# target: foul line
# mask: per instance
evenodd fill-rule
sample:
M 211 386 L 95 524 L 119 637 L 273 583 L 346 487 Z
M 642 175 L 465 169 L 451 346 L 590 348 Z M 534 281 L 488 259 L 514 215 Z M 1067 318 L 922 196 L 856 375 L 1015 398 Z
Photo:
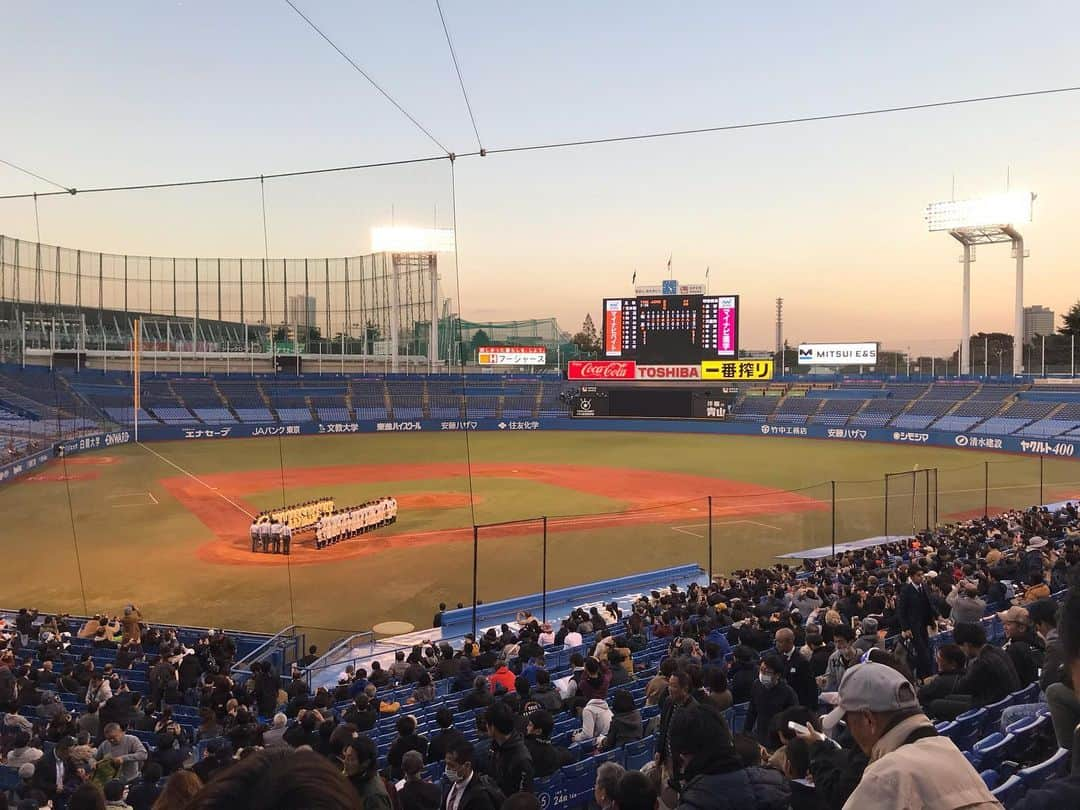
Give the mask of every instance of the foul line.
M 671 527 L 672 530 L 678 532 L 701 539 L 705 538 L 705 535 L 690 531 L 690 529 L 707 527 L 710 524 L 705 523 L 701 524 L 693 524 Z M 718 526 L 740 524 L 749 524 L 764 527 L 776 531 L 782 531 L 782 529 L 773 525 L 757 521 L 747 520 L 722 521 L 713 525 Z
M 151 448 L 138 441 L 138 445 L 202 486 L 227 502 L 248 517 L 254 519 L 255 516 L 239 504 L 220 492 L 217 488 L 211 486 L 204 481 Z

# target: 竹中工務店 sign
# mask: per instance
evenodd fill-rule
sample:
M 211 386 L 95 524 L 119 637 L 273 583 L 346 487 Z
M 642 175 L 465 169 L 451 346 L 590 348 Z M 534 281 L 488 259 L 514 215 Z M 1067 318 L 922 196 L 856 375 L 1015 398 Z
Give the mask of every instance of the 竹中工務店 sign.
M 774 364 L 772 359 L 748 359 L 746 360 L 720 360 L 706 361 L 701 364 L 701 378 L 705 380 L 738 380 L 743 381 L 772 380 Z
M 478 354 L 478 365 L 534 365 L 541 366 L 547 364 L 546 347 L 540 346 L 519 346 L 517 347 L 480 347 Z
M 877 361 L 878 344 L 874 342 L 864 342 L 860 343 L 803 343 L 798 346 L 798 365 L 829 365 L 833 366 L 844 365 L 876 365 Z

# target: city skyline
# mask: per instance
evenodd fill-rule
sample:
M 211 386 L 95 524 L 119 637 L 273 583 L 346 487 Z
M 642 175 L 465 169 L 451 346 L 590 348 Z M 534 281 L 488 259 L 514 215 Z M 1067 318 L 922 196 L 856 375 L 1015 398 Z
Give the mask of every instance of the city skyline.
M 959 342 L 960 276 L 957 245 L 944 234 L 928 234 L 921 213 L 928 202 L 1020 188 L 1038 192 L 1034 221 L 1023 228 L 1027 247 L 1025 299 L 1063 314 L 1080 296 L 1078 249 L 1069 237 L 1078 213 L 1080 95 L 1067 94 L 880 117 L 566 150 L 460 159 L 455 166 L 460 278 L 449 255 L 441 259 L 444 293 L 459 299 L 462 317 L 480 321 L 552 316 L 572 334 L 589 312 L 596 321 L 602 297 L 629 294 L 633 272 L 641 283 L 665 278 L 670 255 L 676 279 L 702 283 L 708 266 L 712 293 L 740 293 L 744 307 L 742 346 L 772 347 L 775 297 L 785 298 L 785 337 L 798 341 L 875 340 L 894 348 L 946 348 Z M 444 9 L 486 147 L 773 119 L 1068 85 L 1073 78 L 1070 36 L 1080 10 L 1036 3 L 1018 20 L 1004 7 L 981 7 L 977 20 L 961 8 L 864 9 L 822 15 L 810 9 L 726 11 L 691 3 L 675 11 L 601 3 L 583 9 L 567 4 L 535 9 L 449 3 Z M 13 83 L 3 157 L 65 184 L 83 187 L 375 162 L 434 154 L 439 151 L 284 5 L 187 3 L 163 8 L 120 2 L 97 10 L 62 4 L 63 15 L 28 6 L 11 10 L 12 45 L 0 59 L 12 77 L 38 53 L 32 80 Z M 0 202 L 0 233 L 76 248 L 158 256 L 341 256 L 367 253 L 369 228 L 386 223 L 451 226 L 450 166 L 443 162 L 265 183 L 267 237 L 264 245 L 259 184 L 39 199 Z M 477 147 L 434 9 L 422 2 L 372 12 L 339 5 L 300 6 L 454 151 Z M 973 269 L 972 332 L 1012 331 L 1012 262 L 1006 249 L 980 251 Z M 0 167 L 3 194 L 44 190 L 42 182 Z M 393 44 L 405 35 L 418 45 L 406 59 Z M 1016 41 L 1039 41 L 1039 49 L 1016 49 Z M 86 41 L 118 44 L 87 51 Z

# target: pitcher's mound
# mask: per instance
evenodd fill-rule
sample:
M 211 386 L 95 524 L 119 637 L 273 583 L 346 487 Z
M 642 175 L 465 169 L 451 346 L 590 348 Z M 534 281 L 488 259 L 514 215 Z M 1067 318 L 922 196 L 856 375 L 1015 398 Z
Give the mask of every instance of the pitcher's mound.
M 422 493 L 404 494 L 395 496 L 400 510 L 417 509 L 443 509 L 466 508 L 471 504 L 467 493 L 437 493 Z

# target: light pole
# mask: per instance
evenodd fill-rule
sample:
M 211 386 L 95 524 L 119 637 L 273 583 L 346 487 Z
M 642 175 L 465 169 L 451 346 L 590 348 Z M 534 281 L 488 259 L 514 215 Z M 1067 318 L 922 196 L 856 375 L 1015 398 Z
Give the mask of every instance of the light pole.
M 1013 374 L 1018 376 L 1023 370 L 1022 348 L 1020 342 L 1023 332 L 1023 281 L 1024 259 L 1029 253 L 1025 250 L 1023 236 L 1015 229 L 1015 225 L 1031 222 L 1035 193 L 1019 191 L 977 199 L 934 203 L 927 206 L 925 216 L 930 232 L 945 231 L 963 245 L 962 314 L 961 324 L 962 342 L 960 352 L 960 375 L 965 376 L 971 374 L 970 341 L 970 266 L 975 259 L 975 246 L 1010 242 L 1016 265 L 1014 312 Z
M 1003 373 L 1002 368 L 1002 356 L 1005 350 L 1001 349 L 997 349 L 997 353 L 999 364 L 999 369 L 998 378 L 1000 379 Z

